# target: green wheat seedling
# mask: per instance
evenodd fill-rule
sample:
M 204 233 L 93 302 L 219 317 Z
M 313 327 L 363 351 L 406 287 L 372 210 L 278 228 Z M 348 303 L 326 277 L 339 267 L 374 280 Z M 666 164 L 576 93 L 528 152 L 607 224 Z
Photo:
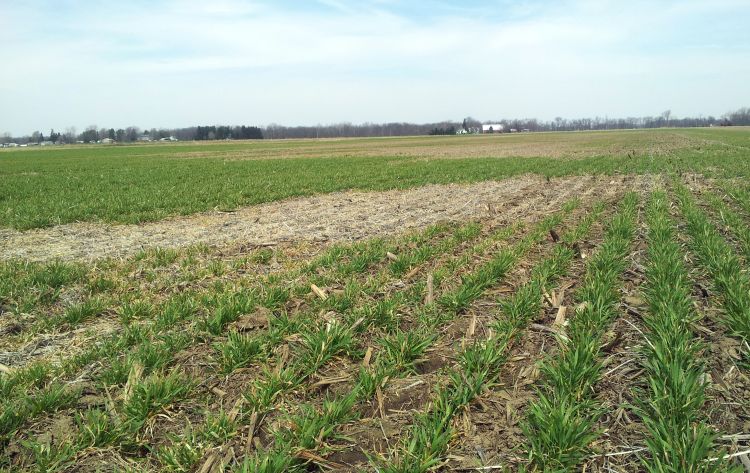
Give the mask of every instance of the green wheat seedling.
M 179 436 L 175 435 L 171 436 L 169 445 L 160 447 L 155 456 L 166 471 L 186 472 L 191 471 L 192 467 L 201 458 L 208 447 L 215 443 L 222 443 L 227 441 L 236 434 L 237 423 L 229 419 L 228 415 L 222 410 L 217 414 L 209 413 L 205 423 L 201 428 L 195 429 L 190 426 L 186 432 Z
M 34 462 L 34 466 L 39 473 L 46 473 L 54 471 L 58 471 L 70 464 L 74 455 L 74 447 L 66 443 L 59 446 L 49 442 L 41 442 L 34 440 L 22 441 L 22 445 L 31 452 Z
M 257 297 L 255 293 L 251 291 L 245 291 L 243 292 L 232 292 L 226 293 L 216 296 L 208 304 L 211 314 L 203 323 L 203 329 L 210 334 L 215 336 L 221 334 L 226 325 L 237 320 L 240 315 L 252 312 L 257 302 Z
M 700 355 L 701 345 L 691 332 L 691 324 L 698 319 L 691 296 L 691 284 L 682 260 L 684 252 L 676 240 L 674 228 L 669 216 L 669 209 L 665 193 L 655 191 L 647 213 L 648 235 L 645 294 L 649 309 L 644 321 L 647 328 L 644 367 L 647 374 L 647 386 L 637 390 L 635 398 L 639 400 L 636 411 L 649 432 L 646 442 L 650 456 L 642 456 L 641 461 L 646 471 L 658 473 L 739 471 L 724 462 L 709 459 L 719 457 L 715 445 L 716 433 L 708 426 L 701 412 L 705 402 L 702 361 Z
M 523 430 L 528 439 L 529 456 L 534 465 L 543 470 L 574 470 L 588 455 L 588 446 L 598 435 L 594 430 L 594 423 L 602 412 L 593 398 L 594 387 L 599 379 L 601 371 L 600 350 L 600 338 L 616 314 L 619 297 L 618 284 L 635 230 L 637 196 L 631 193 L 624 198 L 621 210 L 612 220 L 606 231 L 605 238 L 598 253 L 589 260 L 583 285 L 575 297 L 582 304 L 572 319 L 567 331 L 567 342 L 563 342 L 558 356 L 545 360 L 541 368 L 544 381 L 538 392 L 538 399 L 530 404 Z
M 273 406 L 280 395 L 298 384 L 299 376 L 294 367 L 286 367 L 277 371 L 266 370 L 261 377 L 253 381 L 243 395 L 245 401 L 249 410 L 253 412 L 264 413 Z
M 79 391 L 59 382 L 54 382 L 41 390 L 37 396 L 28 398 L 27 401 L 29 415 L 33 417 L 45 412 L 52 412 L 63 407 L 71 404 L 76 399 Z
M 83 282 L 86 277 L 86 271 L 83 265 L 64 262 L 55 260 L 48 263 L 39 263 L 16 260 L 5 260 L 0 262 L 0 306 L 4 306 L 15 314 L 36 314 L 39 320 L 39 313 L 44 313 L 43 309 L 57 302 L 63 289 L 72 285 Z
M 181 373 L 175 371 L 167 375 L 156 373 L 136 382 L 132 387 L 130 397 L 123 403 L 122 412 L 125 423 L 131 431 L 138 430 L 148 418 L 163 408 L 185 396 L 193 388 L 193 382 Z
M 222 342 L 215 344 L 215 349 L 219 353 L 222 372 L 226 374 L 230 373 L 238 368 L 246 366 L 259 355 L 262 353 L 263 346 L 258 339 L 248 334 L 244 334 L 236 332 L 230 332 L 226 342 Z
M 745 187 L 734 186 L 728 185 L 724 185 L 723 189 L 733 200 L 736 204 L 740 206 L 746 215 L 750 214 L 750 191 Z
M 257 453 L 244 459 L 245 460 L 232 470 L 233 473 L 281 473 L 301 471 L 301 468 L 291 466 L 292 458 L 285 452 L 275 452 L 267 453 Z
M 134 321 L 151 318 L 154 314 L 155 308 L 153 304 L 144 300 L 137 300 L 130 302 L 124 302 L 117 311 L 121 324 L 128 325 Z
M 344 313 L 345 323 L 334 321 L 316 329 L 314 324 L 307 328 L 303 327 L 299 333 L 302 340 L 302 347 L 290 369 L 290 379 L 294 379 L 294 383 L 285 385 L 287 389 L 301 382 L 338 354 L 351 352 L 354 348 L 354 332 L 352 328 L 358 321 L 362 322 L 356 330 L 361 330 L 370 324 L 386 318 L 391 324 L 396 322 L 396 311 L 404 293 L 398 290 L 388 298 L 356 308 L 353 303 L 356 294 L 366 291 L 353 280 L 345 287 L 343 295 L 329 297 L 324 303 L 322 307 L 335 308 Z M 266 407 L 266 402 L 257 398 L 269 398 L 265 393 L 272 392 L 274 397 L 280 392 L 275 389 L 282 386 L 271 379 L 267 388 L 263 386 L 262 382 L 253 386 L 250 393 L 245 393 L 249 405 Z M 369 286 L 368 292 L 375 292 L 383 284 L 378 282 Z M 368 315 L 372 315 L 375 320 L 370 319 Z M 471 231 L 466 235 L 474 235 Z
M 416 363 L 421 360 L 428 347 L 430 347 L 436 338 L 436 334 L 410 330 L 405 332 L 398 330 L 397 332 L 380 340 L 379 346 L 383 349 L 379 356 L 383 358 L 383 363 L 399 371 L 416 372 Z
M 478 236 L 481 230 L 481 226 L 476 223 L 469 223 L 458 228 L 446 239 L 438 242 L 432 245 L 425 245 L 399 255 L 396 260 L 391 263 L 390 268 L 394 275 L 398 276 L 402 276 L 415 267 L 435 256 L 446 252 L 463 242 L 468 241 Z M 441 226 L 441 230 L 446 230 L 447 228 Z
M 0 400 L 0 444 L 4 443 L 28 418 L 34 417 L 46 412 L 52 412 L 70 405 L 78 398 L 79 391 L 57 381 L 53 381 L 38 390 L 35 396 L 29 396 L 22 391 L 17 396 Z
M 363 369 L 360 373 L 359 382 L 348 399 L 352 403 L 371 396 L 375 391 L 391 373 L 412 369 L 415 363 L 437 336 L 433 333 L 399 332 L 396 327 L 394 334 L 381 340 L 383 353 L 373 370 Z M 334 432 L 338 423 L 322 428 L 313 423 L 311 427 L 307 425 L 294 437 L 278 437 L 274 448 L 245 461 L 257 466 L 279 463 L 288 467 L 299 465 L 298 460 L 290 457 L 289 449 L 284 450 L 286 444 L 292 441 L 316 448 L 322 441 Z M 308 338 L 304 339 L 308 355 L 299 358 L 301 365 L 316 365 L 321 356 L 314 356 L 321 350 L 312 348 L 324 345 L 320 342 L 321 332 L 313 336 L 317 343 L 310 343 Z M 359 313 L 391 313 L 397 306 L 393 303 L 385 303 L 381 301 L 372 306 L 371 311 L 364 311 Z M 246 396 L 251 405 L 257 405 L 258 394 L 267 391 L 257 384 L 253 389 L 255 395 L 249 398 Z M 418 285 L 420 297 L 406 296 L 410 304 L 421 304 L 423 287 Z M 303 418 L 310 418 L 310 413 L 316 410 L 311 406 L 305 405 L 300 408 Z M 402 300 L 403 292 L 397 292 L 387 300 L 393 301 Z M 315 439 L 310 438 L 310 432 L 318 432 Z M 495 232 L 498 237 L 504 236 L 507 232 Z M 305 374 L 296 382 L 300 382 L 310 374 Z M 333 349 L 332 343 L 326 343 Z M 288 458 L 283 460 L 283 455 Z M 352 320 L 351 316 L 346 318 Z
M 448 371 L 448 380 L 446 384 L 438 387 L 432 406 L 427 412 L 417 416 L 407 438 L 391 452 L 389 456 L 373 460 L 378 471 L 394 473 L 425 472 L 432 470 L 443 462 L 443 455 L 453 435 L 452 418 L 485 390 L 491 386 L 506 360 L 510 347 L 533 317 L 541 310 L 544 288 L 566 272 L 576 253 L 568 246 L 556 246 L 552 256 L 539 263 L 533 270 L 531 279 L 512 296 L 502 302 L 501 316 L 495 324 L 492 338 L 476 342 L 465 349 L 459 356 L 458 366 Z M 597 208 L 592 219 L 586 218 L 571 232 L 577 239 L 585 236 L 602 209 Z
M 750 228 L 742 216 L 723 201 L 720 197 L 713 193 L 707 192 L 705 196 L 710 205 L 718 215 L 722 223 L 729 228 L 732 234 L 737 238 L 741 252 L 746 261 L 750 261 Z
M 78 428 L 78 435 L 75 442 L 79 448 L 101 447 L 118 443 L 125 433 L 120 427 L 120 425 L 114 423 L 109 413 L 99 409 L 93 409 L 78 413 L 75 420 Z
M 197 433 L 189 426 L 186 432 L 179 436 L 173 434 L 168 437 L 171 441 L 168 446 L 161 446 L 154 452 L 154 456 L 163 467 L 162 471 L 171 472 L 179 472 L 181 473 L 190 471 L 191 467 L 200 460 L 203 455 L 205 448 L 199 434 Z
M 421 312 L 428 317 L 419 317 L 420 327 L 407 333 L 398 331 L 380 341 L 380 355 L 372 369 L 361 368 L 354 391 L 360 400 L 370 399 L 375 391 L 391 376 L 407 373 L 413 369 L 413 363 L 436 338 L 440 326 L 455 317 L 461 309 L 450 305 L 441 310 L 433 304 Z M 574 202 L 562 211 L 542 221 L 524 238 L 516 245 L 493 256 L 490 260 L 462 279 L 462 283 L 454 293 L 464 292 L 469 302 L 480 296 L 487 287 L 497 282 L 518 259 L 535 244 L 544 237 L 552 226 L 559 224 L 563 216 L 578 205 Z M 468 352 L 462 372 L 466 370 L 478 356 L 485 356 L 483 367 L 469 381 L 459 372 L 451 373 L 450 389 L 439 393 L 438 405 L 451 409 L 452 402 L 458 401 L 463 405 L 476 396 L 481 388 L 489 383 L 491 365 L 496 364 L 505 348 L 497 348 L 500 344 Z M 419 424 L 425 426 L 415 434 L 416 443 L 412 443 L 410 448 L 419 450 L 424 448 L 425 441 L 433 445 L 428 436 L 432 433 L 429 429 L 439 425 L 445 426 L 453 414 L 453 410 L 439 410 L 423 417 Z M 403 471 L 419 470 L 422 461 L 410 454 L 405 454 L 408 463 Z M 266 453 L 275 459 L 281 451 L 277 441 L 277 445 Z M 437 437 L 447 442 L 449 434 L 441 430 Z M 419 304 L 422 300 L 409 297 L 412 304 Z M 468 286 L 480 287 L 470 292 L 464 289 Z M 590 221 L 584 219 L 582 225 L 591 225 Z M 433 461 L 427 458 L 427 464 L 434 465 Z M 322 436 L 317 441 L 318 445 L 324 440 Z M 508 335 L 514 331 L 502 331 Z M 296 464 L 293 458 L 288 464 Z M 421 292 L 423 287 L 415 285 Z M 568 250 L 571 259 L 573 253 Z M 538 296 L 541 300 L 541 288 Z M 443 450 L 441 446 L 435 452 Z
M 120 372 L 119 379 L 121 383 L 124 379 L 128 370 L 128 368 L 132 368 L 132 363 L 127 363 L 118 371 Z M 299 383 L 301 381 L 299 380 L 295 380 L 295 384 Z
M 191 319 L 198 309 L 198 305 L 192 295 L 183 293 L 173 297 L 160 307 L 158 311 L 152 310 L 146 313 L 152 315 L 156 313 L 153 323 L 154 331 L 159 332 L 166 331 L 175 327 L 183 321 Z
M 207 297 L 205 292 L 176 294 L 159 308 L 155 307 L 149 314 L 159 314 L 151 323 L 139 324 L 125 323 L 123 332 L 118 332 L 83 352 L 61 361 L 60 367 L 50 368 L 50 375 L 74 376 L 83 366 L 105 358 L 110 362 L 103 364 L 108 367 L 98 376 L 102 385 L 118 385 L 125 382 L 132 367 L 131 357 L 122 357 L 123 351 L 135 346 L 151 344 L 151 338 L 161 333 L 165 335 L 178 329 L 177 323 L 191 320 L 195 314 L 205 311 L 208 315 L 198 319 L 196 327 L 220 332 L 226 324 L 254 306 L 253 292 L 243 288 L 235 291 Z M 0 420 L 0 435 L 9 434 L 30 418 L 43 412 L 27 408 L 29 402 L 35 402 L 36 397 L 40 398 L 38 405 L 45 405 L 44 399 L 46 392 L 42 390 L 28 395 L 24 393 L 23 388 L 36 385 L 32 378 L 39 379 L 36 388 L 40 390 L 43 384 L 40 377 L 33 374 L 35 365 L 31 365 L 28 370 L 16 371 L 12 379 L 0 385 L 12 397 L 3 402 L 9 408 Z M 271 275 L 265 278 L 269 283 L 265 288 L 270 288 L 277 284 L 333 267 L 337 260 L 326 256 L 338 252 L 355 254 L 350 246 L 324 253 L 317 261 L 282 275 Z M 50 271 L 36 276 L 36 280 L 57 283 L 69 281 L 59 276 L 70 273 L 69 269 L 79 267 L 53 263 Z M 279 343 L 285 334 L 279 324 L 285 318 L 279 317 L 272 320 L 268 343 Z M 141 315 L 131 307 L 124 310 L 127 322 Z M 287 328 L 293 329 L 299 325 L 288 323 Z M 275 296 L 266 300 L 282 300 Z M 6 376 L 1 374 L 0 379 L 7 380 Z M 266 352 L 270 351 L 270 347 L 266 345 Z
M 748 346 L 750 339 L 750 277 L 743 270 L 740 260 L 715 227 L 698 207 L 689 191 L 683 186 L 676 184 L 676 190 L 681 210 L 686 222 L 687 230 L 691 238 L 691 248 L 710 275 L 717 292 L 721 295 L 720 300 L 723 311 L 723 321 L 732 334 L 742 340 L 745 349 L 743 355 L 747 358 L 750 353 Z
M 102 313 L 104 309 L 104 304 L 99 299 L 89 299 L 80 304 L 72 306 L 66 309 L 61 319 L 70 326 L 74 327 Z

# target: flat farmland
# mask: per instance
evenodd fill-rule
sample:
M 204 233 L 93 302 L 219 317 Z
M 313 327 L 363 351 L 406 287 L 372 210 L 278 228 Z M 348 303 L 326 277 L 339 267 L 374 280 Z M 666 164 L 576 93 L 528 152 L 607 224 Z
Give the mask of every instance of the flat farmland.
M 742 472 L 750 442 L 750 184 L 750 129 L 730 128 L 365 139 L 194 143 L 3 150 L 0 159 L 0 471 L 258 472 L 317 471 L 427 472 L 432 471 Z
M 97 146 L 0 150 L 0 226 L 25 229 L 82 221 L 137 223 L 216 209 L 231 210 L 244 206 L 290 198 L 352 189 L 363 190 L 405 189 L 430 184 L 461 183 L 495 180 L 528 173 L 553 177 L 569 175 L 660 172 L 674 166 L 699 171 L 748 173 L 745 161 L 741 159 L 750 144 L 747 130 L 669 130 L 398 138 L 327 140 L 292 140 L 114 146 Z

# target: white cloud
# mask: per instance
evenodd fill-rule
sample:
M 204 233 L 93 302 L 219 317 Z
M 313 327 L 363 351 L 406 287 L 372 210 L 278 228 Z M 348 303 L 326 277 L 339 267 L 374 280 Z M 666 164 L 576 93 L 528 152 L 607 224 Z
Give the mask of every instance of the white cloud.
M 210 2 L 112 3 L 90 8 L 84 4 L 54 9 L 8 4 L 0 6 L 2 57 L 0 129 L 20 133 L 38 128 L 98 125 L 184 126 L 201 123 L 294 124 L 342 121 L 430 121 L 472 115 L 482 117 L 626 116 L 655 114 L 670 107 L 676 115 L 715 114 L 750 103 L 750 93 L 742 82 L 749 69 L 750 34 L 741 28 L 750 18 L 742 1 L 687 1 L 656 5 L 652 2 L 581 1 L 547 4 L 541 3 L 491 2 L 467 11 L 425 5 L 425 15 L 398 11 L 398 3 L 380 0 L 365 4 L 334 0 L 293 8 L 270 3 L 223 0 Z

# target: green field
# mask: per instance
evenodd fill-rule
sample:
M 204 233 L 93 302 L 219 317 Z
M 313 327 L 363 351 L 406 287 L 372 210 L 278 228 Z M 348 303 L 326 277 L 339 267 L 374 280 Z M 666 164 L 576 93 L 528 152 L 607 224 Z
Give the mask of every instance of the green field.
M 353 203 L 356 224 L 367 211 L 373 231 L 360 239 L 314 240 L 307 235 L 261 244 L 251 244 L 255 221 L 239 242 L 182 244 L 146 246 L 135 237 L 135 252 L 112 258 L 114 229 L 151 227 L 82 225 L 20 232 L 0 228 L 0 243 L 46 234 L 105 242 L 99 258 L 0 259 L 0 473 L 21 472 L 423 473 L 447 471 L 741 473 L 750 449 L 750 187 L 747 183 L 750 129 L 707 129 L 365 140 L 223 143 L 20 150 L 2 153 L 4 225 L 22 228 L 79 220 L 130 222 L 340 189 L 386 189 L 500 178 L 534 171 L 552 178 L 524 177 L 493 184 L 472 213 L 404 230 L 405 217 L 381 227 L 383 202 L 367 208 L 373 194 Z M 457 200 L 459 186 L 435 187 L 428 199 L 417 199 L 417 208 L 443 217 L 475 197 L 479 184 Z M 341 199 L 327 202 L 341 219 Z M 386 195 L 405 207 L 402 191 Z M 206 226 L 204 215 L 188 225 Z
M 158 220 L 171 215 L 190 214 L 217 208 L 224 210 L 291 197 L 351 189 L 374 190 L 415 187 L 430 183 L 469 182 L 503 178 L 525 173 L 537 173 L 549 176 L 595 173 L 640 173 L 678 170 L 722 176 L 747 176 L 750 153 L 750 129 L 696 129 L 504 135 L 330 140 L 268 141 L 45 148 L 0 151 L 0 226 L 26 229 L 79 221 L 96 221 L 130 223 Z

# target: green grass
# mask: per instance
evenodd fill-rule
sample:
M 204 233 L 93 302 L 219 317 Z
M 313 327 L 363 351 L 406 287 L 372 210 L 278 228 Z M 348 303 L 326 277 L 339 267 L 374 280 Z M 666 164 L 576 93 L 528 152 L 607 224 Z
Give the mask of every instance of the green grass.
M 356 383 L 348 395 L 324 402 L 322 412 L 313 405 L 303 403 L 297 414 L 289 415 L 290 421 L 296 428 L 291 431 L 284 429 L 275 434 L 275 445 L 263 453 L 247 459 L 242 468 L 254 468 L 260 471 L 276 471 L 271 466 L 279 464 L 288 472 L 299 466 L 299 459 L 292 457 L 292 451 L 319 448 L 325 440 L 335 437 L 338 425 L 351 417 L 354 404 L 370 400 L 378 387 L 382 386 L 390 378 L 415 372 L 415 365 L 439 335 L 439 326 L 450 320 L 467 306 L 451 304 L 441 307 L 431 304 L 419 311 L 427 316 L 419 318 L 419 325 L 404 332 L 395 320 L 396 329 L 378 341 L 376 360 L 371 369 L 361 368 Z M 301 377 L 290 370 L 266 377 L 266 383 L 255 382 L 245 397 L 252 409 L 268 409 L 282 392 L 292 388 L 315 371 L 334 354 L 350 350 L 353 343 L 352 331 L 336 324 L 329 324 L 319 331 L 302 334 L 302 354 L 296 362 L 304 367 Z M 557 213 L 538 223 L 532 231 L 514 245 L 492 255 L 490 261 L 482 263 L 461 281 L 454 293 L 466 295 L 462 300 L 467 304 L 478 297 L 492 284 L 497 283 L 523 254 L 545 237 L 550 228 L 560 223 L 564 217 L 576 207 L 570 203 Z M 417 282 L 410 291 L 394 293 L 391 297 L 403 298 L 412 306 L 421 306 L 424 286 Z M 470 240 L 479 234 L 479 229 L 467 225 L 469 232 L 459 228 L 447 241 L 453 244 L 439 246 L 444 252 L 456 245 L 455 239 Z M 508 236 L 508 230 L 490 234 L 489 239 L 501 239 Z M 467 253 L 488 249 L 480 243 L 468 249 Z M 351 351 L 350 358 L 360 359 L 363 353 Z M 352 320 L 359 315 L 355 311 L 348 319 Z M 366 319 L 361 326 L 369 324 Z
M 411 428 L 398 444 L 390 451 L 389 455 L 374 459 L 376 470 L 385 473 L 425 473 L 434 469 L 443 462 L 445 452 L 454 433 L 453 419 L 475 398 L 494 383 L 509 353 L 509 349 L 534 316 L 541 311 L 544 291 L 561 276 L 566 273 L 575 254 L 570 244 L 586 236 L 603 209 L 599 204 L 576 227 L 565 233 L 562 244 L 555 247 L 550 255 L 533 268 L 529 281 L 522 286 L 510 297 L 501 301 L 501 313 L 493 325 L 492 334 L 485 340 L 476 340 L 458 354 L 458 364 L 445 371 L 447 382 L 437 386 L 430 410 L 416 414 Z M 543 222 L 540 229 L 550 230 Z M 523 242 L 518 247 L 526 246 Z
M 646 341 L 643 347 L 645 358 L 643 364 L 647 377 L 646 387 L 636 390 L 637 411 L 648 431 L 646 443 L 650 455 L 641 457 L 645 472 L 658 473 L 740 471 L 722 462 L 708 460 L 718 456 L 715 445 L 716 434 L 707 424 L 701 411 L 705 403 L 704 369 L 701 357 L 701 345 L 690 329 L 698 319 L 691 293 L 691 283 L 683 263 L 684 251 L 677 242 L 674 228 L 669 216 L 668 202 L 664 192 L 655 192 L 647 213 L 648 237 L 648 256 L 646 264 L 646 280 L 644 293 L 649 309 L 644 321 L 647 328 Z
M 346 150 L 337 149 L 332 157 L 324 146 L 302 158 L 280 157 L 315 142 L 262 143 L 237 143 L 217 145 L 91 147 L 6 151 L 0 153 L 0 226 L 25 229 L 78 221 L 137 222 L 157 220 L 169 215 L 190 214 L 215 208 L 227 209 L 292 197 L 350 189 L 376 190 L 409 188 L 431 183 L 470 182 L 504 178 L 525 173 L 536 173 L 548 176 L 594 173 L 632 173 L 657 172 L 677 168 L 689 171 L 709 171 L 723 175 L 750 175 L 747 148 L 730 145 L 737 135 L 750 135 L 750 130 L 744 129 L 730 133 L 717 130 L 706 139 L 706 130 L 656 130 L 648 134 L 623 131 L 609 134 L 624 149 L 648 146 L 650 139 L 654 147 L 663 147 L 665 142 L 684 136 L 695 142 L 690 146 L 682 146 L 668 157 L 641 152 L 633 156 L 614 152 L 596 141 L 602 135 L 595 133 L 563 134 L 535 134 L 513 139 L 513 143 L 550 146 L 576 138 L 583 158 L 545 158 L 545 149 L 539 149 L 540 157 L 494 159 L 491 148 L 485 157 L 462 158 L 460 150 L 452 152 L 457 158 L 448 159 L 397 157 L 399 140 L 349 140 Z M 467 155 L 476 156 L 470 149 L 480 142 L 450 136 L 440 142 L 444 146 L 465 146 Z M 230 155 L 265 146 L 262 159 L 225 159 Z M 427 153 L 434 148 L 436 141 L 416 138 L 413 145 Z M 367 153 L 374 142 L 376 156 L 351 156 Z
M 538 390 L 538 398 L 529 405 L 523 429 L 528 441 L 529 456 L 534 466 L 542 471 L 573 471 L 582 463 L 589 451 L 589 444 L 599 436 L 593 427 L 601 412 L 601 408 L 594 397 L 594 387 L 600 378 L 602 368 L 601 351 L 601 336 L 617 314 L 617 304 L 619 300 L 619 279 L 627 264 L 627 257 L 634 234 L 637 215 L 637 195 L 630 194 L 625 197 L 622 210 L 611 221 L 600 249 L 587 263 L 584 281 L 576 296 L 579 307 L 571 319 L 565 338 L 560 337 L 560 352 L 542 362 L 543 383 Z
M 687 188 L 678 184 L 676 190 L 681 210 L 685 218 L 687 232 L 691 238 L 691 248 L 711 277 L 715 290 L 719 294 L 721 306 L 723 310 L 723 321 L 731 333 L 743 341 L 743 356 L 746 363 L 750 357 L 748 346 L 750 339 L 750 279 L 740 259 L 707 216 L 697 205 L 693 196 Z

